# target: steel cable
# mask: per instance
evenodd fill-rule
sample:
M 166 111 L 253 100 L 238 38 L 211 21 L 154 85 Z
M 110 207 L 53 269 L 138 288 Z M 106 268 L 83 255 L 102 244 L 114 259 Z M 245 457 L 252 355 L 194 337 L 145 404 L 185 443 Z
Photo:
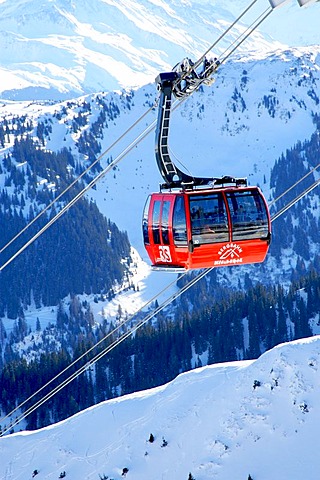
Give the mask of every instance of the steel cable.
M 116 340 L 99 353 L 60 384 L 43 397 L 23 413 L 8 427 L 3 430 L 1 435 L 5 434 L 48 400 L 75 379 L 89 367 L 95 363 L 130 336 L 177 298 L 190 288 L 199 280 L 208 274 L 215 267 L 211 267 L 203 270 L 189 282 L 178 292 L 172 295 L 152 312 L 126 332 L 125 332 Z M 70 368 L 87 355 L 101 343 L 114 334 L 128 322 L 131 321 L 133 316 L 132 316 L 98 342 L 47 383 L 31 396 L 23 402 L 2 419 L 2 421 L 8 418 L 19 409 Z M 278 218 L 302 198 L 309 193 L 320 184 L 320 178 L 296 197 L 272 217 L 272 222 Z M 133 315 L 135 315 L 152 302 L 161 294 L 175 283 L 175 280 L 149 301 L 139 310 Z M 183 276 L 187 273 L 186 271 Z
M 2 436 L 10 430 L 56 394 L 74 380 L 88 368 L 95 363 L 134 333 L 173 301 L 190 288 L 214 268 L 212 267 L 201 271 L 198 275 L 191 280 L 176 293 L 173 294 L 152 312 L 126 332 L 123 333 L 119 338 L 109 345 L 101 352 L 100 352 L 93 358 L 53 389 L 18 417 L 6 428 L 3 429 L 1 436 Z M 86 355 L 86 352 L 82 357 Z
M 92 351 L 96 348 L 103 342 L 116 333 L 127 323 L 132 320 L 132 318 L 138 314 L 146 308 L 168 289 L 172 287 L 176 283 L 176 279 L 175 279 L 170 283 L 141 307 L 132 315 L 126 320 L 120 324 L 111 331 L 70 364 L 50 380 L 44 385 L 26 399 L 12 410 L 4 417 L 0 418 L 0 422 L 4 421 L 13 415 L 17 410 L 21 408 L 35 396 L 39 394 L 44 388 L 48 387 L 51 383 L 59 378 L 63 374 Z
M 157 102 L 156 101 L 152 107 L 151 107 L 145 112 L 121 135 L 95 160 L 78 176 L 74 179 L 70 185 L 69 185 L 56 197 L 37 215 L 22 229 L 13 237 L 0 249 L 0 253 L 4 252 L 13 242 L 17 239 L 35 222 L 47 211 L 66 193 L 93 168 L 96 164 L 100 162 L 104 156 L 122 140 L 136 125 L 142 121 L 145 116 L 156 107 Z

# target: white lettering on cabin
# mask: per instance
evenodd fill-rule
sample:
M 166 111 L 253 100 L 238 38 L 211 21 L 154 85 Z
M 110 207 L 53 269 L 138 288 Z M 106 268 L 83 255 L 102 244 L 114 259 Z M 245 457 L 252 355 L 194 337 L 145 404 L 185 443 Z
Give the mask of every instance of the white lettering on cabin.
M 227 244 L 222 246 L 218 252 L 220 259 L 215 261 L 213 265 L 233 265 L 238 264 L 243 262 L 242 255 L 241 257 L 242 252 L 242 248 L 238 244 L 231 242 Z

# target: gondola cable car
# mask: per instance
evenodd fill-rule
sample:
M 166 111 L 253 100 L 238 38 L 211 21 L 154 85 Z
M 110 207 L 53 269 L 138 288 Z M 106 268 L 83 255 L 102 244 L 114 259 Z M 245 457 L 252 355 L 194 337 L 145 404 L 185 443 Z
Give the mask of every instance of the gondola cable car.
M 246 178 L 237 178 L 226 176 L 219 178 L 193 177 L 180 170 L 172 161 L 169 152 L 168 143 L 172 93 L 178 98 L 188 95 L 198 88 L 202 82 L 211 83 L 210 77 L 220 64 L 215 60 L 210 61 L 204 58 L 202 73 L 197 73 L 193 68 L 193 63 L 188 59 L 184 59 L 173 71 L 159 74 L 156 80 L 160 93 L 156 134 L 155 153 L 157 165 L 165 183 L 160 186 L 160 192 L 151 194 L 147 199 L 143 216 L 143 236 L 145 247 L 151 261 L 153 269 L 175 271 L 213 267 L 231 266 L 263 262 L 266 256 L 271 238 L 271 223 L 267 203 L 258 186 L 248 186 Z

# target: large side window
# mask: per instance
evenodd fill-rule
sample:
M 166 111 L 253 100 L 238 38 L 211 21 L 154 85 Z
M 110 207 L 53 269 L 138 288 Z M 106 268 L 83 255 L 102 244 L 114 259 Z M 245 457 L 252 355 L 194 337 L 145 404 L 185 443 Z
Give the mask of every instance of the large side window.
M 266 207 L 262 198 L 258 191 L 252 190 L 253 191 L 232 192 L 228 193 L 227 196 L 232 222 L 232 240 L 241 240 L 259 238 L 266 238 L 268 235 L 268 217 Z
M 175 200 L 173 215 L 173 236 L 175 245 L 180 246 L 187 246 L 187 235 L 186 216 L 184 200 L 183 196 L 177 196 Z
M 153 207 L 152 218 L 152 228 L 153 238 L 154 244 L 160 244 L 160 215 L 161 201 L 157 199 L 154 203 Z
M 142 225 L 143 235 L 144 244 L 150 244 L 149 234 L 148 229 L 148 218 L 150 203 L 151 197 L 150 195 L 147 199 L 144 209 L 143 217 L 142 221 Z
M 226 208 L 223 197 L 220 193 L 213 193 L 208 195 L 198 195 L 190 196 L 190 209 L 191 215 L 192 237 L 194 244 L 197 245 L 212 243 L 224 242 L 229 240 L 228 223 Z

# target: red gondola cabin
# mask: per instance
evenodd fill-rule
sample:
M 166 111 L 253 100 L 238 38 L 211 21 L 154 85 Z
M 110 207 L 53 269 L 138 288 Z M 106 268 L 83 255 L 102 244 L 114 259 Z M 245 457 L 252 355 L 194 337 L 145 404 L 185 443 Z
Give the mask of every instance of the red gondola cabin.
M 263 262 L 267 253 L 271 236 L 271 224 L 266 202 L 259 188 L 255 187 L 239 187 L 213 188 L 202 190 L 190 190 L 154 193 L 148 197 L 143 215 L 143 236 L 146 249 L 154 268 L 162 269 L 166 268 L 174 270 L 241 265 L 251 263 Z

